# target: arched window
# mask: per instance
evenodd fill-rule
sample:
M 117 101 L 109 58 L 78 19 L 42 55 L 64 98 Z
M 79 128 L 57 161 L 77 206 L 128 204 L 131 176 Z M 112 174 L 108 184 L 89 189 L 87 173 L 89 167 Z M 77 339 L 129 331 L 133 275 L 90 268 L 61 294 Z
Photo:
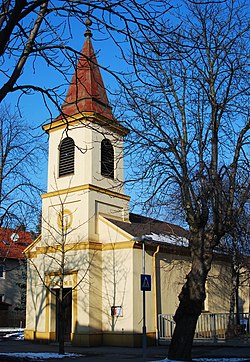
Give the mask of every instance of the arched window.
M 106 139 L 103 139 L 101 145 L 101 174 L 106 177 L 114 178 L 114 150 L 110 140 Z
M 73 139 L 69 137 L 63 139 L 60 145 L 59 152 L 59 177 L 62 176 L 74 173 L 75 144 Z

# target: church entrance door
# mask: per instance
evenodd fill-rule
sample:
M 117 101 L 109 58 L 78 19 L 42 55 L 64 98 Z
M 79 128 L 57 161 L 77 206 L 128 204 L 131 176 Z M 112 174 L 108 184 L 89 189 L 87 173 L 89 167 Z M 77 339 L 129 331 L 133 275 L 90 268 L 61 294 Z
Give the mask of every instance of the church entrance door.
M 64 317 L 65 333 L 64 340 L 66 341 L 70 341 L 70 338 L 72 330 L 72 289 L 70 288 L 64 288 L 63 291 L 63 296 L 64 312 L 63 319 Z M 59 312 L 58 314 L 59 304 L 58 306 L 59 289 L 57 289 L 56 292 L 57 296 L 56 313 L 57 318 L 56 319 L 56 329 L 57 341 L 58 339 L 58 327 L 59 325 L 58 320 Z

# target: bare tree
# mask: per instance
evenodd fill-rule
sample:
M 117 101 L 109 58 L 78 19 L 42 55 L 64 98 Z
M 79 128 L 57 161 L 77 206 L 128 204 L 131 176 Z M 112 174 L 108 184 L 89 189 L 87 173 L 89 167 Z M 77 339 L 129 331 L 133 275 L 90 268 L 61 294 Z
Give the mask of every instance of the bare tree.
M 228 332 L 229 336 L 233 336 L 237 333 L 241 333 L 241 329 L 240 322 L 243 318 L 242 307 L 240 301 L 240 289 L 242 285 L 249 282 L 250 271 L 249 266 L 249 250 L 250 246 L 249 239 L 249 216 L 243 213 L 240 220 L 237 221 L 237 224 L 233 231 L 231 231 L 231 235 L 227 235 L 223 237 L 219 245 L 219 249 L 224 251 L 230 258 L 231 266 L 231 291 L 230 298 L 229 317 L 229 321 Z
M 37 211 L 36 208 L 39 204 L 40 189 L 35 180 L 36 175 L 41 168 L 40 162 L 41 162 L 42 143 L 38 136 L 35 138 L 31 129 L 17 114 L 12 112 L 9 106 L 2 105 L 0 112 L 0 226 L 9 227 L 15 227 L 21 224 L 28 224 L 34 221 L 34 215 Z
M 80 230 L 83 225 L 87 223 L 87 221 L 80 223 L 76 226 L 72 226 L 72 220 L 74 212 L 68 210 L 68 193 L 61 196 L 59 192 L 56 205 L 50 204 L 51 213 L 50 218 L 46 217 L 42 217 L 42 232 L 37 241 L 39 246 L 45 250 L 42 263 L 36 258 L 32 258 L 32 249 L 28 248 L 26 253 L 28 264 L 28 278 L 31 288 L 28 292 L 29 303 L 33 294 L 31 289 L 37 286 L 35 280 L 39 280 L 40 286 L 43 293 L 46 289 L 45 299 L 41 299 L 41 305 L 37 307 L 37 301 L 34 301 L 34 306 L 30 307 L 33 309 L 37 308 L 42 311 L 46 302 L 46 296 L 49 292 L 50 297 L 54 300 L 55 314 L 54 319 L 56 322 L 56 338 L 58 342 L 58 350 L 59 354 L 65 354 L 65 342 L 66 334 L 70 333 L 67 329 L 67 311 L 72 308 L 72 293 L 76 292 L 84 283 L 88 285 L 87 276 L 90 268 L 95 261 L 96 254 L 94 250 L 91 255 L 77 255 L 77 251 L 82 240 L 83 235 Z M 69 288 L 65 287 L 67 276 L 79 270 L 79 278 L 74 285 Z M 40 317 L 39 313 L 34 317 L 38 320 Z
M 36 179 L 37 175 L 41 168 L 42 141 L 39 137 L 33 137 L 33 131 L 19 115 L 11 110 L 10 106 L 2 104 L 0 108 L 0 225 L 2 232 L 2 242 L 5 243 L 0 254 L 0 266 L 8 273 L 9 283 L 14 283 L 14 278 L 17 281 L 13 292 L 20 296 L 19 304 L 15 308 L 16 313 L 24 316 L 26 273 L 26 264 L 21 260 L 13 260 L 13 254 L 15 259 L 19 258 L 15 253 L 16 248 L 25 248 L 25 240 L 22 240 L 20 246 L 18 239 L 18 231 L 24 231 L 26 226 L 33 229 L 35 216 L 40 205 L 40 194 L 41 190 Z M 9 234 L 11 231 L 13 234 L 11 238 Z M 22 234 L 24 239 L 28 235 Z
M 213 258 L 213 252 L 223 236 L 234 229 L 249 200 L 250 175 L 249 170 L 249 132 L 250 128 L 249 109 L 249 44 L 250 26 L 248 18 L 249 4 L 243 1 L 211 2 L 199 4 L 183 1 L 183 12 L 176 15 L 180 19 L 179 26 L 169 36 L 168 43 L 152 34 L 151 41 L 145 40 L 145 47 L 148 47 L 148 56 L 138 55 L 136 73 L 127 87 L 125 109 L 130 111 L 123 115 L 128 119 L 128 126 L 132 130 L 129 151 L 132 155 L 134 179 L 138 176 L 142 180 L 143 198 L 149 207 L 161 207 L 166 212 L 174 209 L 180 219 L 189 226 L 190 236 L 189 242 L 192 264 L 179 297 L 180 302 L 174 318 L 176 325 L 169 351 L 169 358 L 176 360 L 190 360 L 193 338 L 197 320 L 202 310 L 202 306 L 205 299 L 205 283 Z
M 146 35 L 148 30 L 156 34 L 162 23 L 164 15 L 169 9 L 168 1 L 160 0 L 138 2 L 134 0 L 109 1 L 105 0 L 91 1 L 78 0 L 66 1 L 59 0 L 55 2 L 47 0 L 4 0 L 1 5 L 0 32 L 1 45 L 0 47 L 2 86 L 0 90 L 0 102 L 10 93 L 18 91 L 20 95 L 25 95 L 40 92 L 49 111 L 48 99 L 59 109 L 62 102 L 65 89 L 72 74 L 72 69 L 80 52 L 73 47 L 71 41 L 76 33 L 79 38 L 79 29 L 85 29 L 85 20 L 89 15 L 92 20 L 87 22 L 88 27 L 92 22 L 92 29 L 102 41 L 108 37 L 113 41 L 113 45 L 117 47 L 122 57 L 125 58 L 124 47 L 128 46 L 133 53 L 139 47 L 143 45 L 137 35 L 138 33 Z M 28 83 L 24 75 L 31 69 L 36 74 L 42 66 L 48 73 L 51 69 L 61 76 L 60 81 L 50 87 L 38 82 L 36 77 L 29 77 Z

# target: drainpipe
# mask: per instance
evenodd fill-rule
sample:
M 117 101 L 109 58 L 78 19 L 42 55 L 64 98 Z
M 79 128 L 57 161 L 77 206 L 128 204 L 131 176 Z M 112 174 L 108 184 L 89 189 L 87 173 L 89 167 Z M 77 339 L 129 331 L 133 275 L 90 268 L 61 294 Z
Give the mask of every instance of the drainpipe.
M 143 295 L 143 317 L 142 334 L 143 334 L 142 339 L 143 361 L 146 361 L 147 342 L 146 327 L 146 294 L 145 290 L 142 291 Z M 142 274 L 145 275 L 145 245 L 144 238 L 142 238 Z
M 156 250 L 153 254 L 153 273 L 154 271 L 153 282 L 154 297 L 154 301 L 155 319 L 155 323 L 156 341 L 157 346 L 158 344 L 158 324 L 157 307 L 157 284 L 156 280 L 157 276 L 156 259 L 156 257 L 159 251 L 160 246 L 158 244 Z

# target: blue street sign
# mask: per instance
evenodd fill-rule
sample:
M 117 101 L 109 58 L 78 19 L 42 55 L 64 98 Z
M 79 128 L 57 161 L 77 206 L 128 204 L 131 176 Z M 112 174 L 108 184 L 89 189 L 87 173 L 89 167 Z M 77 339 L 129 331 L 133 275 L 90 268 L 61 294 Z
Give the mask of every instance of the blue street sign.
M 141 274 L 141 291 L 151 291 L 151 275 L 143 274 Z

